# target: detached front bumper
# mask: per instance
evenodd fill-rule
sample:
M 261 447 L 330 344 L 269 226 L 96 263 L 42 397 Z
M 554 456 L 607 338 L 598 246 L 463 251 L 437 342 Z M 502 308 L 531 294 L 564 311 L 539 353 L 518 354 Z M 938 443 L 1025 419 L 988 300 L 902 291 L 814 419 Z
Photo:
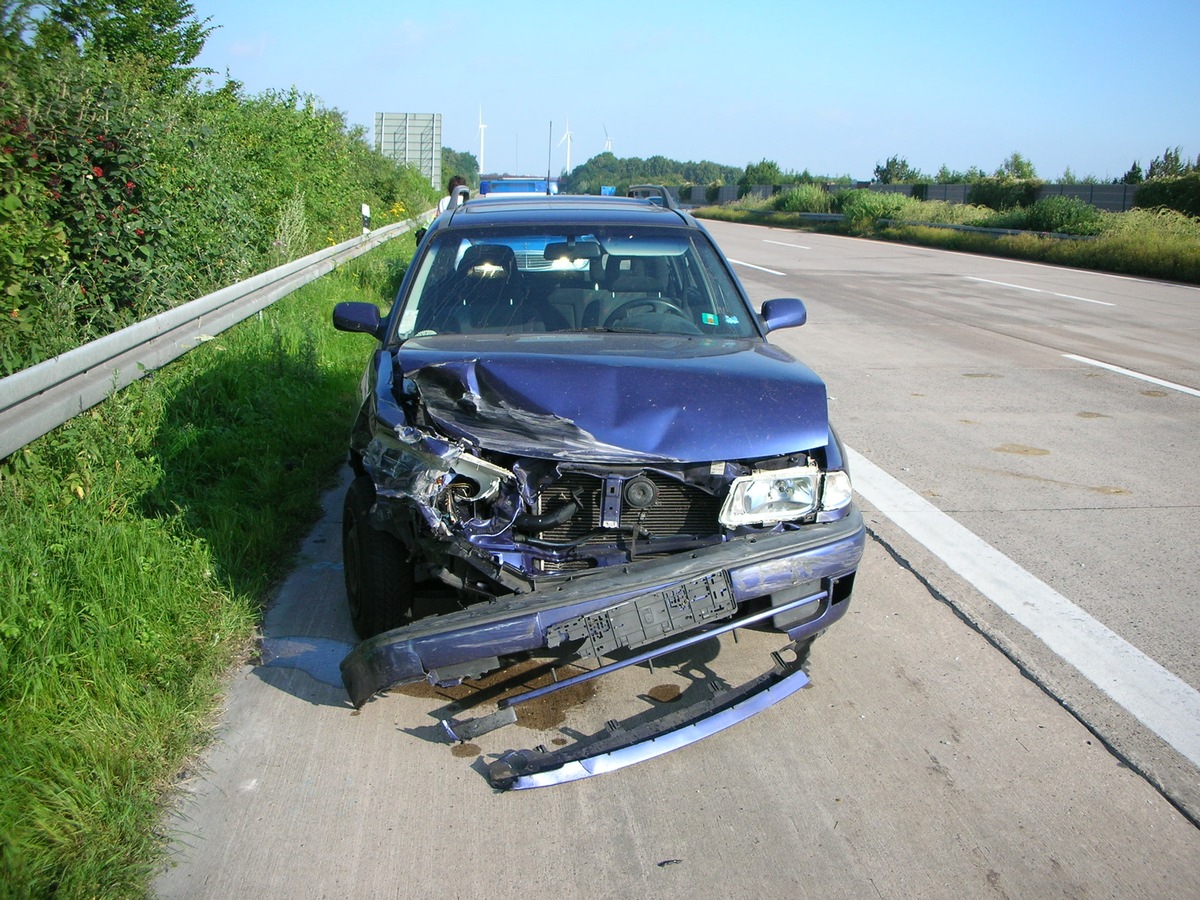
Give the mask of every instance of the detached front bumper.
M 846 517 L 835 522 L 814 524 L 796 531 L 737 539 L 701 550 L 593 572 L 441 616 L 434 616 L 376 636 L 358 645 L 341 663 L 342 677 L 353 706 L 360 707 L 381 690 L 425 679 L 435 684 L 453 684 L 499 667 L 502 656 L 557 646 L 582 635 L 595 652 L 652 643 L 731 618 L 742 604 L 768 596 L 772 607 L 802 595 L 813 597 L 800 616 L 775 621 L 797 643 L 824 630 L 846 613 L 849 595 L 836 587 L 855 573 L 863 552 L 866 535 L 860 513 L 852 506 Z M 669 608 L 684 609 L 672 619 Z
M 601 733 L 580 739 L 572 746 L 550 752 L 544 747 L 506 752 L 488 765 L 487 774 L 492 785 L 500 790 L 542 787 L 578 780 L 613 771 L 663 755 L 725 729 L 786 698 L 807 685 L 810 681 L 802 668 L 807 654 L 793 644 L 771 655 L 776 665 L 767 672 L 738 687 L 714 691 L 712 697 L 651 721 L 631 727 L 611 720 Z

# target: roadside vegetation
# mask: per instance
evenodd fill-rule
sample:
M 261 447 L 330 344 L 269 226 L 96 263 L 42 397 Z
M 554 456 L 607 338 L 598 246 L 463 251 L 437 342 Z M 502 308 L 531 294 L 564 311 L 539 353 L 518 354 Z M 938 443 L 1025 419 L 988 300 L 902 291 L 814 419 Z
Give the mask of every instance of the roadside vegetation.
M 1133 209 L 1120 213 L 1104 212 L 1078 198 L 1057 194 L 1037 199 L 1043 185 L 1031 161 L 1014 151 L 990 175 L 977 167 L 957 172 L 943 166 L 935 176 L 925 175 L 898 155 L 874 168 L 875 185 L 905 185 L 904 192 L 882 191 L 813 179 L 784 176 L 775 164 L 765 160 L 739 180 L 739 198 L 732 203 L 695 210 L 699 217 L 886 239 L 947 249 L 1002 256 L 1131 275 L 1200 283 L 1200 157 L 1191 162 L 1177 146 L 1154 158 L 1144 172 L 1137 159 L 1116 183 L 1136 185 Z M 966 186 L 966 204 L 923 199 L 931 184 Z M 1069 185 L 1101 184 L 1092 175 L 1080 179 L 1067 170 L 1057 183 Z M 754 194 L 755 186 L 768 186 L 768 196 Z
M 342 461 L 365 347 L 329 326 L 333 303 L 348 298 L 390 303 L 414 244 L 405 236 L 359 258 L 192 351 L 0 462 L 0 897 L 144 897 L 164 846 L 159 826 L 173 783 L 204 744 L 229 665 L 249 657 L 261 609 L 318 513 L 319 496 Z M 67 0 L 45 4 L 0 0 L 0 377 L 361 231 L 360 204 L 371 204 L 374 227 L 410 217 L 433 206 L 438 194 L 423 176 L 372 152 L 340 113 L 295 90 L 249 95 L 232 79 L 214 89 L 191 65 L 210 29 L 185 1 Z
M 830 192 L 819 186 L 801 185 L 767 197 L 745 196 L 733 203 L 695 210 L 699 217 L 878 238 L 947 249 L 1030 260 L 1124 274 L 1200 283 L 1200 219 L 1167 207 L 1136 208 L 1123 213 L 1104 212 L 1078 199 L 1055 195 L 1031 202 L 995 209 L 981 205 L 918 200 L 902 194 L 859 189 Z M 813 217 L 811 213 L 840 215 L 845 218 L 833 222 Z M 1008 229 L 1019 234 L 1000 234 L 970 229 Z M 1170 180 L 1200 180 L 1200 173 Z
M 880 227 L 875 233 L 881 238 L 945 249 L 1037 261 L 1098 271 L 1200 284 L 1200 220 L 1168 209 L 1145 210 L 1136 209 L 1123 213 L 1102 213 L 1101 226 L 1091 240 L 1070 240 L 1043 235 L 1036 230 L 1014 235 L 994 235 L 941 229 L 912 224 L 902 224 Z
M 807 170 L 800 172 L 782 170 L 775 162 L 768 160 L 750 164 L 743 168 L 710 162 L 682 162 L 658 155 L 645 159 L 634 157 L 616 157 L 612 152 L 606 151 L 588 160 L 560 178 L 560 191 L 567 193 L 599 194 L 602 187 L 612 187 L 617 195 L 624 195 L 632 184 L 648 183 L 684 189 L 702 185 L 711 200 L 715 200 L 719 187 L 738 184 L 740 193 L 748 192 L 753 184 L 838 184 L 848 186 L 853 182 L 848 175 L 830 176 L 814 175 Z
M 190 67 L 212 27 L 195 19 L 190 3 L 166 0 L 150 4 L 66 0 L 45 4 L 0 0 L 0 325 L 0 375 L 11 373 L 149 316 L 360 232 L 360 204 L 370 204 L 373 227 L 408 218 L 433 206 L 439 193 L 417 171 L 375 154 L 341 113 L 294 89 L 248 95 L 234 79 L 201 89 L 205 74 Z
M 175 777 L 203 744 L 227 668 L 248 656 L 262 606 L 319 513 L 319 497 L 342 463 L 366 347 L 361 336 L 340 334 L 329 325 L 333 304 L 342 299 L 390 303 L 414 245 L 407 235 L 361 257 L 203 345 L 11 456 L 0 471 L 0 762 L 0 896 L 144 896 L 164 846 L 158 826 Z

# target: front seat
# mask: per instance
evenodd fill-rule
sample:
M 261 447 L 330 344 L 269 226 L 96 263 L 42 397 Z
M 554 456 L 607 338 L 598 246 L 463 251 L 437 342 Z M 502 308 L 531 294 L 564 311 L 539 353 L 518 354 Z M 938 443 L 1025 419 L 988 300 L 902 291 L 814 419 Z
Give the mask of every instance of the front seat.
M 629 300 L 647 297 L 661 297 L 668 284 L 668 263 L 663 257 L 623 257 L 610 255 L 605 263 L 605 275 L 603 289 L 584 311 L 582 327 L 599 327 L 613 310 Z

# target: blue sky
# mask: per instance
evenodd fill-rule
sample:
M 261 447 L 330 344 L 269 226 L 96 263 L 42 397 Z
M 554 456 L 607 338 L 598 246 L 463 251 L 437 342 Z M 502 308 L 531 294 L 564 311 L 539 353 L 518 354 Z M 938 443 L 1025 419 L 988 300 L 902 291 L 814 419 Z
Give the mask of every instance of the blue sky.
M 930 174 L 940 167 L 996 169 L 1014 150 L 1033 162 L 1040 177 L 1056 180 L 1068 166 L 1077 176 L 1120 177 L 1136 158 L 1145 167 L 1169 146 L 1194 159 L 1200 152 L 1200 0 L 949 2 L 773 2 L 518 2 L 345 0 L 337 3 L 288 0 L 192 0 L 196 15 L 216 27 L 197 63 L 242 82 L 248 92 L 295 87 L 371 130 L 376 112 L 441 112 L 444 145 L 479 156 L 479 120 L 486 124 L 483 162 L 487 170 L 526 174 L 545 171 L 553 122 L 552 167 L 556 174 L 566 165 L 566 145 L 559 141 L 570 121 L 572 168 L 605 149 L 606 131 L 615 155 L 712 161 L 737 167 L 769 158 L 785 169 L 869 179 L 875 166 L 895 154 Z

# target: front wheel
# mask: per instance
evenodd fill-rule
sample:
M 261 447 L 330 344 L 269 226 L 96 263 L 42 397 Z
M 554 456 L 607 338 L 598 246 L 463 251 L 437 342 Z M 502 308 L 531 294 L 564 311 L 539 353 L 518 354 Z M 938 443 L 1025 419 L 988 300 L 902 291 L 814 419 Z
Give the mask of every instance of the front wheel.
M 345 498 L 343 510 L 343 556 L 346 593 L 352 624 L 359 637 L 365 639 L 405 624 L 411 617 L 413 598 L 414 574 L 408 550 L 400 540 L 390 533 L 376 529 L 370 522 L 370 512 L 376 501 L 375 485 L 369 477 L 360 476 L 351 483 Z

